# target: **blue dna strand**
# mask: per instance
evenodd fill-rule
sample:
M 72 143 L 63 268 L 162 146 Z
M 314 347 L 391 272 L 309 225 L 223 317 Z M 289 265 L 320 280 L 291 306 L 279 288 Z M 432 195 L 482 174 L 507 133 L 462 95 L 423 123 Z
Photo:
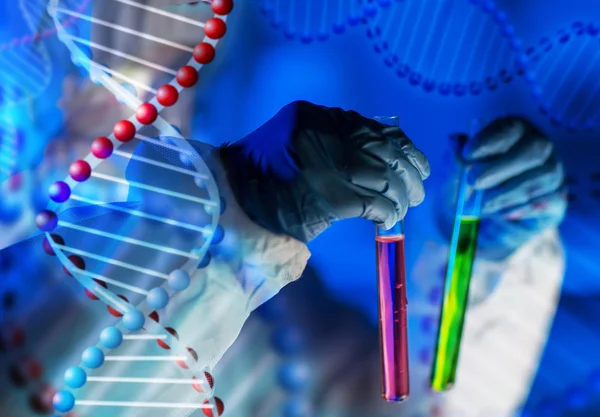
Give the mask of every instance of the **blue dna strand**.
M 47 2 L 43 0 L 19 0 L 19 9 L 27 27 L 25 34 L 20 33 L 18 37 L 0 45 L 0 106 L 14 105 L 38 95 L 49 85 L 52 67 L 43 39 L 54 34 L 52 20 L 46 13 Z
M 8 115 L 0 116 L 0 184 L 8 178 L 12 176 L 18 171 L 19 165 L 19 152 L 23 149 L 24 143 L 24 136 L 23 132 L 15 127 Z
M 526 51 L 531 61 L 531 68 L 537 79 L 532 91 L 539 101 L 539 108 L 542 113 L 548 116 L 553 125 L 575 131 L 584 130 L 588 131 L 597 128 L 600 123 L 600 81 L 597 76 L 600 66 L 600 25 L 592 23 L 586 23 L 578 21 L 565 28 L 558 30 L 554 35 L 545 37 Z
M 374 16 L 377 12 L 378 7 L 386 6 L 391 0 L 261 0 L 261 10 L 270 21 L 273 27 L 282 31 L 287 39 L 297 39 L 304 43 L 309 43 L 314 40 L 323 41 L 327 40 L 331 35 L 344 33 L 349 28 L 357 25 L 367 18 Z
M 383 57 L 384 64 L 394 70 L 397 76 L 408 81 L 410 85 L 420 88 L 429 93 L 436 92 L 444 96 L 452 95 L 456 96 L 479 95 L 486 91 L 496 90 L 501 85 L 510 82 L 526 68 L 527 60 L 520 40 L 516 37 L 514 27 L 508 22 L 507 15 L 491 0 L 393 0 L 390 7 L 367 22 L 367 36 L 374 41 L 374 50 Z
M 223 413 L 223 402 L 213 396 L 213 377 L 197 360 L 197 352 L 182 341 L 192 335 L 180 335 L 159 317 L 159 311 L 165 309 L 176 293 L 202 285 L 201 271 L 210 261 L 209 246 L 223 240 L 223 230 L 217 222 L 224 207 L 212 175 L 196 148 L 183 139 L 177 130 L 160 116 L 161 111 L 176 104 L 182 91 L 197 84 L 199 68 L 215 59 L 215 47 L 226 31 L 226 19 L 233 7 L 232 0 L 214 0 L 194 8 L 194 16 L 151 6 L 141 0 L 115 0 L 99 2 L 81 11 L 71 0 L 51 0 L 48 9 L 56 24 L 59 38 L 69 49 L 74 62 L 87 70 L 92 79 L 109 90 L 135 113 L 127 120 L 117 121 L 111 135 L 95 138 L 88 156 L 71 164 L 68 178 L 54 183 L 49 188 L 50 204 L 36 218 L 36 224 L 45 233 L 44 250 L 59 259 L 67 274 L 83 285 L 89 298 L 105 302 L 111 315 L 120 320 L 102 331 L 82 354 L 80 363 L 65 372 L 65 388 L 54 396 L 54 407 L 60 416 L 73 411 L 88 416 L 105 416 L 107 407 L 111 416 L 188 415 L 199 409 L 208 417 Z M 80 189 L 88 187 L 121 187 L 129 198 L 124 202 L 99 201 L 84 196 Z M 173 80 L 156 89 L 150 87 L 156 73 L 170 74 Z M 65 16 L 77 19 L 76 24 L 66 27 L 60 23 Z M 109 159 L 112 166 L 108 173 L 105 168 Z

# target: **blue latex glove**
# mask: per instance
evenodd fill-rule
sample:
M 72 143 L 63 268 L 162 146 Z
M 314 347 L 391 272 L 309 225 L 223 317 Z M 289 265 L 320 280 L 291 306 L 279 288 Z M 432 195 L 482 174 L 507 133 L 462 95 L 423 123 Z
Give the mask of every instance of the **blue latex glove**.
M 237 200 L 251 219 L 273 232 L 287 234 L 305 242 L 310 241 L 326 229 L 334 221 L 351 218 L 363 217 L 389 229 L 405 216 L 408 208 L 420 204 L 424 198 L 423 180 L 429 176 L 430 169 L 428 161 L 399 128 L 386 126 L 351 111 L 320 106 L 305 102 L 294 102 L 284 107 L 269 122 L 235 144 L 221 148 L 221 156 Z
M 472 139 L 468 141 L 462 152 L 463 163 L 472 164 L 468 180 L 473 187 L 484 191 L 481 226 L 479 240 L 478 255 L 493 260 L 503 260 L 533 237 L 547 229 L 558 226 L 564 218 L 567 206 L 566 190 L 563 167 L 556 153 L 552 142 L 537 128 L 525 119 L 516 117 L 508 117 L 496 120 L 485 127 Z

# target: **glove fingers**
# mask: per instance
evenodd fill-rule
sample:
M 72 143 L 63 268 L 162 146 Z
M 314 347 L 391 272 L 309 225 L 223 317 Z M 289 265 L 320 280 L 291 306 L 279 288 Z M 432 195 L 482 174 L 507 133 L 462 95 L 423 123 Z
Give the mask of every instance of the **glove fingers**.
M 408 198 L 410 208 L 416 206 L 423 202 L 425 195 L 425 191 L 420 172 L 402 155 L 398 155 L 398 158 L 391 163 L 390 166 L 394 173 L 401 180 Z
M 527 128 L 521 119 L 511 117 L 498 119 L 494 121 L 482 129 L 475 137 L 468 141 L 463 150 L 463 156 L 467 161 L 479 160 L 506 153 L 509 150 L 522 138 Z
M 377 171 L 370 171 L 377 176 L 369 182 L 356 182 L 357 178 L 368 177 L 364 175 L 353 175 L 354 183 L 379 192 L 396 201 L 400 201 L 399 192 L 405 192 L 410 206 L 416 206 L 423 201 L 425 194 L 423 183 L 423 177 L 429 174 L 429 164 L 424 155 L 420 161 L 421 168 L 416 167 L 409 159 L 407 154 L 402 149 L 407 149 L 413 153 L 413 159 L 417 157 L 416 150 L 408 138 L 404 137 L 400 142 L 384 135 L 380 140 L 370 140 L 361 145 L 363 152 L 355 157 L 354 166 L 359 167 L 377 167 Z M 401 185 L 393 176 L 401 180 Z M 394 175 L 388 171 L 390 167 Z M 388 186 L 384 187 L 386 182 Z
M 341 219 L 356 218 L 360 217 L 372 221 L 378 225 L 388 229 L 405 216 L 408 206 L 408 201 L 401 201 L 397 204 L 377 192 L 345 181 L 342 185 L 336 188 L 335 193 L 332 197 L 328 196 L 330 202 L 335 209 L 337 214 Z
M 531 231 L 518 222 L 504 221 L 498 221 L 492 218 L 484 218 L 481 223 L 480 232 L 478 239 L 478 248 L 484 251 L 499 252 L 502 254 L 501 259 L 507 256 L 532 237 Z
M 415 206 L 421 203 L 424 198 L 424 188 L 418 171 L 405 159 L 400 155 L 398 160 L 393 163 L 397 168 L 390 164 L 386 163 L 377 157 L 364 152 L 364 154 L 360 154 L 355 157 L 355 165 L 350 171 L 350 182 L 355 185 L 378 193 L 384 196 L 393 202 L 396 207 L 404 205 Z
M 567 208 L 567 188 L 563 185 L 559 190 L 533 199 L 528 203 L 506 209 L 499 213 L 498 216 L 501 216 L 511 221 L 516 221 L 529 222 L 533 220 L 548 218 L 553 219 L 555 224 L 559 224 L 564 216 Z
M 402 130 L 396 127 L 385 127 L 380 133 L 389 138 L 393 145 L 402 152 L 404 156 L 419 172 L 422 180 L 424 180 L 428 178 L 430 174 L 430 167 L 429 162 L 424 154 L 416 148 L 414 144 L 406 135 Z
M 553 192 L 559 189 L 563 183 L 564 179 L 564 174 L 562 165 L 552 156 L 543 166 L 527 172 L 505 182 L 499 186 L 488 190 L 484 194 L 484 198 L 483 213 L 495 213 L 508 208 L 528 203 L 533 199 Z
M 522 141 L 516 145 L 513 152 L 499 156 L 489 161 L 478 163 L 472 168 L 469 174 L 469 181 L 478 189 L 488 189 L 497 186 L 506 181 L 532 169 L 542 166 L 551 156 L 553 149 L 553 143 L 542 137 L 531 137 L 526 141 Z
M 505 247 L 509 253 L 518 248 L 541 231 L 557 226 L 563 219 L 567 208 L 566 193 L 561 190 L 535 199 L 530 203 L 498 213 L 493 216 L 482 219 L 481 230 L 478 243 L 481 248 L 487 250 L 496 250 L 501 247 Z

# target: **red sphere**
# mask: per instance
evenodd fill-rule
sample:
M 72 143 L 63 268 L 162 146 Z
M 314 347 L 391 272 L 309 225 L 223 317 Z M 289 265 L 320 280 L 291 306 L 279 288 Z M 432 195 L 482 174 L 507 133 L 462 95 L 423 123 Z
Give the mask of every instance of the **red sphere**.
M 134 124 L 128 120 L 121 120 L 114 126 L 113 133 L 115 138 L 121 142 L 129 142 L 134 138 L 136 133 L 136 129 Z
M 51 414 L 54 408 L 53 405 L 53 398 L 57 390 L 47 384 L 43 384 L 40 388 L 30 394 L 29 403 L 33 411 L 38 414 Z
M 157 118 L 158 114 L 157 110 L 155 106 L 149 103 L 145 103 L 140 105 L 136 111 L 136 117 L 139 122 L 145 125 L 152 124 Z
M 91 175 L 92 170 L 90 165 L 86 161 L 82 160 L 78 160 L 71 164 L 69 169 L 69 173 L 72 179 L 78 182 L 83 182 L 87 180 Z
M 31 381 L 35 381 L 41 378 L 43 372 L 43 368 L 41 364 L 37 359 L 33 358 L 26 358 L 23 362 L 24 370 L 27 376 Z
M 219 398 L 218 397 L 214 397 L 215 402 L 216 406 L 217 416 L 214 415 L 213 410 L 214 409 L 202 409 L 203 413 L 208 417 L 214 417 L 221 416 L 224 411 L 224 405 L 223 401 Z M 209 401 L 205 399 L 204 404 L 209 404 Z
M 212 9 L 215 14 L 221 15 L 223 16 L 229 14 L 232 10 L 234 6 L 233 1 L 234 0 L 212 0 Z
M 193 52 L 193 56 L 196 61 L 201 64 L 207 64 L 213 61 L 215 55 L 215 51 L 214 47 L 210 44 L 205 42 L 202 42 L 195 46 Z
M 209 373 L 208 372 L 204 372 L 205 377 L 211 389 L 214 387 L 214 380 L 213 376 Z M 204 393 L 204 389 L 202 388 L 202 384 L 197 383 L 193 383 L 192 385 L 195 390 L 200 393 Z M 198 379 L 195 376 L 191 379 L 196 380 Z
M 122 313 L 110 306 L 107 306 L 109 313 L 115 317 L 122 317 L 123 315 Z M 129 302 L 127 298 L 126 297 L 122 295 L 118 295 L 119 298 L 128 303 Z
M 9 348 L 19 348 L 24 345 L 25 339 L 25 331 L 21 328 L 17 327 L 11 330 L 6 334 L 2 335 L 3 342 L 8 345 Z
M 99 298 L 93 293 L 87 289 L 85 289 L 85 294 L 92 300 L 99 300 Z M 107 283 L 98 279 L 95 279 L 93 280 L 104 288 L 106 289 L 108 288 Z
M 160 347 L 166 350 L 170 350 L 170 346 L 160 339 L 157 339 L 157 343 L 158 343 Z M 169 327 L 164 330 L 166 330 L 173 336 L 178 340 L 179 340 L 179 337 L 175 329 Z
M 154 311 L 147 316 L 157 323 L 159 323 L 160 318 L 159 317 L 158 313 L 155 311 Z
M 80 256 L 76 255 L 71 255 L 67 257 L 73 264 L 75 267 L 81 270 L 85 270 L 86 265 L 84 261 Z M 72 275 L 65 265 L 63 267 L 64 272 L 69 276 L 73 276 Z
M 177 101 L 179 97 L 179 94 L 176 88 L 169 84 L 165 84 L 158 89 L 157 94 L 157 100 L 162 106 L 168 107 L 174 105 Z
M 51 256 L 55 256 L 55 253 L 47 237 L 43 239 L 43 249 L 45 253 Z M 55 234 L 51 234 L 51 239 L 52 237 L 53 242 L 59 245 L 64 245 L 65 243 L 64 239 L 59 235 Z
M 179 360 L 175 362 L 180 366 L 180 367 L 184 369 L 188 369 L 189 368 L 185 360 Z M 191 348 L 186 348 L 196 362 L 198 360 L 198 356 L 196 352 Z
M 207 20 L 204 27 L 205 35 L 212 39 L 220 39 L 225 35 L 226 31 L 226 25 L 224 21 L 218 18 L 212 18 Z
M 111 156 L 113 152 L 114 146 L 112 142 L 109 138 L 105 137 L 97 137 L 93 142 L 91 146 L 91 151 L 94 156 L 100 159 L 105 159 Z
M 181 86 L 185 88 L 189 88 L 193 86 L 197 83 L 198 79 L 198 74 L 197 70 L 190 66 L 187 65 L 180 68 L 177 73 L 176 76 L 177 81 Z

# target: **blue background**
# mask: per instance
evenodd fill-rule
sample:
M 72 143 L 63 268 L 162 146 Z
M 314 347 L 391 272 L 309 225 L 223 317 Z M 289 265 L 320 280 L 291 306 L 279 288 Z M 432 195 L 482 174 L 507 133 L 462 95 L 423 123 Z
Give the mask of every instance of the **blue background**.
M 582 83 L 580 78 L 588 69 L 592 80 L 600 78 L 600 63 L 595 62 L 590 52 L 600 48 L 600 37 L 593 31 L 600 26 L 600 6 L 596 0 L 501 0 L 494 4 L 505 12 L 522 46 L 520 50 L 511 50 L 501 32 L 503 24 L 494 22 L 493 16 L 467 0 L 443 1 L 456 14 L 442 13 L 436 21 L 431 12 L 441 0 L 372 1 L 344 0 L 337 2 L 318 0 L 239 0 L 229 22 L 229 32 L 215 63 L 203 70 L 197 91 L 193 138 L 215 144 L 237 140 L 261 125 L 287 103 L 299 99 L 356 110 L 366 116 L 400 115 L 402 128 L 429 157 L 433 173 L 426 186 L 434 188 L 444 180 L 443 155 L 449 133 L 463 130 L 472 116 L 490 119 L 508 114 L 525 114 L 552 137 L 566 166 L 572 196 L 568 216 L 561 228 L 567 254 L 567 269 L 561 302 L 538 374 L 530 394 L 527 409 L 540 416 L 571 415 L 571 410 L 596 403 L 596 410 L 582 415 L 599 416 L 600 378 L 593 370 L 600 370 L 600 336 L 596 329 L 600 316 L 600 285 L 598 259 L 600 235 L 600 180 L 593 175 L 600 171 L 598 131 L 570 131 L 561 123 L 550 123 L 574 94 L 569 112 L 585 111 L 600 118 L 600 94 L 588 103 L 579 96 L 595 87 L 594 81 Z M 336 225 L 312 243 L 313 265 L 335 295 L 367 311 L 372 307 L 350 281 L 354 277 L 374 283 L 372 225 L 361 221 L 351 221 Z M 23 168 L 38 164 L 44 145 L 60 126 L 60 116 L 55 107 L 64 74 L 73 70 L 55 37 L 46 41 L 56 68 L 50 88 L 34 105 L 37 114 L 46 115 L 32 124 L 27 122 L 31 107 L 2 108 L 18 120 L 18 127 L 28 132 L 30 140 L 20 159 Z M 438 54 L 441 68 L 429 75 L 438 84 L 442 82 L 480 82 L 484 87 L 479 95 L 429 92 L 421 85 L 412 85 L 408 77 L 397 74 L 402 62 L 386 65 L 395 51 L 413 67 L 421 53 L 429 54 L 420 67 L 425 70 Z M 515 74 L 517 54 L 537 45 L 546 37 L 554 44 L 541 63 L 529 62 L 525 67 L 533 83 Z M 561 44 L 559 29 L 568 29 L 576 22 L 593 25 L 583 54 L 581 35 Z M 444 47 L 437 42 L 426 42 L 426 31 L 447 21 L 455 26 L 444 37 Z M 498 44 L 498 59 L 468 61 L 471 53 L 487 46 L 491 42 Z M 410 6 L 411 12 L 403 26 L 394 20 L 390 30 L 384 32 L 391 16 Z M 399 30 L 406 31 L 395 50 L 390 53 L 381 50 L 384 42 L 392 44 Z M 462 32 L 459 25 L 468 13 L 473 13 L 472 24 Z M 18 22 L 5 12 L 5 1 L 1 7 L 2 22 Z M 3 41 L 18 33 L 18 23 L 14 32 L 1 30 Z M 419 233 L 425 236 L 430 225 L 424 218 Z M 492 77 L 493 91 L 485 88 L 486 77 Z M 540 105 L 546 106 L 551 116 L 539 112 Z M 273 11 L 270 6 L 282 8 L 279 16 Z M 419 1 L 429 7 L 419 11 Z M 482 37 L 478 24 L 488 33 Z M 452 75 L 443 70 L 453 67 Z

